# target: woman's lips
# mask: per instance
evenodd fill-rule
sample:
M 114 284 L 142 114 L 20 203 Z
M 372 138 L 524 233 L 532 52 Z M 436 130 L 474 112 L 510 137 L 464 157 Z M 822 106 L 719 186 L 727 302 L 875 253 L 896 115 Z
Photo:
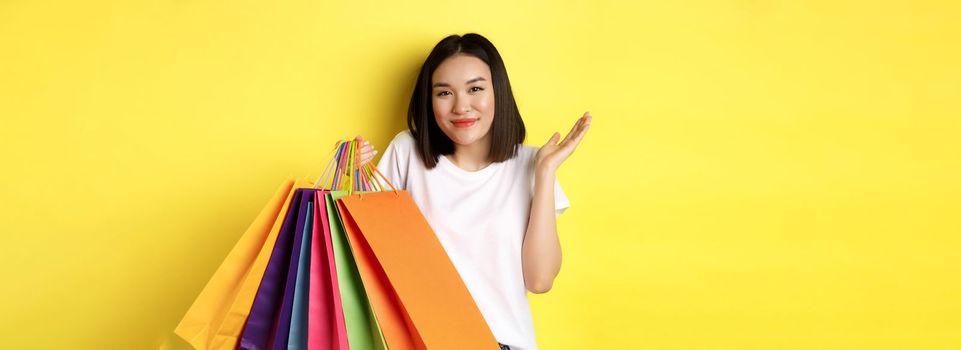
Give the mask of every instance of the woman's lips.
M 462 119 L 458 120 L 452 120 L 452 122 L 456 128 L 466 128 L 471 126 L 475 124 L 478 119 Z

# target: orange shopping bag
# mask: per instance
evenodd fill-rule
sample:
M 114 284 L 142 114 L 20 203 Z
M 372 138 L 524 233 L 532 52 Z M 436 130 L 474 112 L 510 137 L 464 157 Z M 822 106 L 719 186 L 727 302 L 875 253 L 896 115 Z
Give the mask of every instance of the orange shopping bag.
M 364 288 L 387 346 L 390 350 L 402 350 L 425 349 L 424 345 L 403 308 L 383 269 L 357 225 L 344 206 L 343 202 L 337 200 L 337 206 L 338 214 L 342 221 L 345 234 L 348 238 L 351 250 L 363 283 Z
M 353 195 L 339 199 L 345 216 L 349 216 L 360 232 L 363 240 L 373 253 L 399 303 L 407 322 L 413 325 L 412 333 L 416 338 L 417 349 L 495 349 L 499 346 L 474 301 L 449 258 L 424 217 L 407 191 L 387 191 Z M 375 308 L 375 315 L 380 319 L 380 314 Z M 394 348 L 388 338 L 388 347 Z M 388 334 L 385 328 L 385 339 Z
M 360 269 L 362 262 L 367 268 L 361 268 L 362 278 L 389 349 L 497 349 L 498 344 L 468 290 L 427 221 L 408 192 L 394 190 L 354 194 L 338 199 L 338 209 Z M 358 166 L 354 158 L 347 163 L 355 162 L 353 169 L 349 167 L 347 173 L 354 177 L 348 181 L 358 182 L 357 189 L 381 187 L 370 184 L 375 172 L 393 189 L 392 185 L 371 165 Z M 400 340 L 392 342 L 391 336 Z

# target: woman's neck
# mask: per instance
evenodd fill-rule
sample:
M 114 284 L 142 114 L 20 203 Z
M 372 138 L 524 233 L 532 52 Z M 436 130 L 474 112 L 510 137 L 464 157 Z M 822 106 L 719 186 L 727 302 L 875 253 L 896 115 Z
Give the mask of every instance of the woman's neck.
M 488 135 L 470 145 L 462 145 L 454 144 L 455 148 L 454 152 L 449 158 L 452 163 L 461 169 L 472 172 L 481 170 L 488 166 L 492 162 L 489 160 L 490 142 L 490 137 Z

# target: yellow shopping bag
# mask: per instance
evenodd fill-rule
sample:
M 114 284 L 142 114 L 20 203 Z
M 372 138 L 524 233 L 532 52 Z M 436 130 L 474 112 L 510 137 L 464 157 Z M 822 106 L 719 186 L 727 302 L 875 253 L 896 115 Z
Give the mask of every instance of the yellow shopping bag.
M 196 299 L 175 330 L 175 333 L 197 349 L 235 349 L 239 337 L 245 323 L 282 223 L 296 188 L 311 187 L 310 183 L 303 180 L 288 179 L 282 185 L 239 240 Z

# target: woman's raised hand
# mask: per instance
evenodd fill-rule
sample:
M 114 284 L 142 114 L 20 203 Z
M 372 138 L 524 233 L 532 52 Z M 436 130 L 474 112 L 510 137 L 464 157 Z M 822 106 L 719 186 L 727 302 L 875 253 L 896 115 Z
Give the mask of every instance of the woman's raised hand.
M 378 152 L 373 145 L 371 145 L 359 135 L 354 139 L 361 143 L 360 153 L 361 165 L 366 164 L 371 161 Z
M 589 129 L 592 117 L 588 111 L 580 118 L 579 118 L 571 130 L 562 141 L 558 142 L 560 138 L 560 134 L 555 132 L 546 144 L 538 150 L 535 160 L 535 171 L 541 172 L 543 171 L 552 172 L 556 171 L 559 167 L 574 151 L 581 140 Z

